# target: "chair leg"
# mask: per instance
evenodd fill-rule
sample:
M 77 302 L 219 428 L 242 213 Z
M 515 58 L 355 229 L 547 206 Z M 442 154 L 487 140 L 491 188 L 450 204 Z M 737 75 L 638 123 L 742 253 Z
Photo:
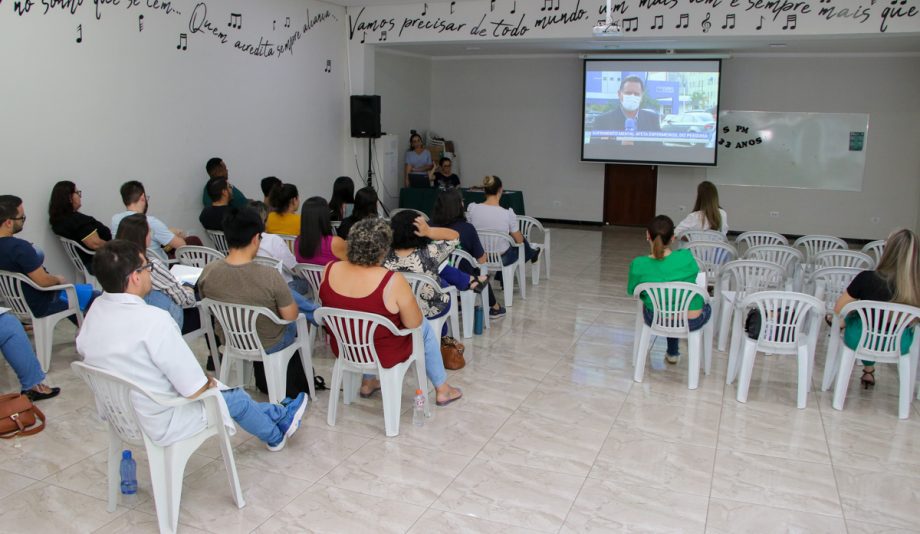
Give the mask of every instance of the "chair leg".
M 231 491 L 234 501 L 239 508 L 243 508 L 246 504 L 243 495 L 239 479 L 231 444 L 229 438 L 225 430 L 218 430 L 218 437 L 221 449 L 222 456 L 228 476 Z
M 402 374 L 394 368 L 392 369 L 382 370 L 380 376 L 381 390 L 386 436 L 391 437 L 397 436 L 399 432 L 401 410 L 402 390 Z
M 524 257 L 523 248 L 520 252 L 518 260 L 518 267 L 517 271 L 520 288 L 521 299 L 526 301 L 526 288 L 527 284 L 526 267 L 526 263 Z
M 335 426 L 337 411 L 337 404 L 343 380 L 343 369 L 340 360 L 336 358 L 331 379 L 330 390 L 327 414 L 327 425 L 331 426 Z
M 733 315 L 733 323 L 729 348 L 729 355 L 726 379 L 726 384 L 729 385 L 734 381 L 738 374 L 742 357 L 740 353 L 740 349 L 745 336 L 740 325 L 740 313 L 734 310 Z
M 713 344 L 713 335 L 714 321 L 710 320 L 706 325 L 704 325 L 702 334 L 704 373 L 708 376 L 711 371 L 711 367 Z
M 812 362 L 809 347 L 805 344 L 800 344 L 797 355 L 798 371 L 797 400 L 797 409 L 805 409 L 807 405 L 807 395 L 810 383 L 810 369 Z
M 483 321 L 484 329 L 490 329 L 490 316 L 489 311 L 491 308 L 491 303 L 489 299 L 489 294 L 488 290 L 485 290 L 480 293 L 480 297 L 482 305 L 483 313 Z
M 700 369 L 702 346 L 702 336 L 700 331 L 690 332 L 687 340 L 689 361 L 688 378 L 688 389 L 694 390 L 698 388 L 699 384 Z
M 450 328 L 450 332 L 452 336 L 456 337 L 460 337 L 461 333 L 459 324 L 459 312 L 456 305 L 453 305 L 449 311 Z
M 302 365 L 308 385 L 309 396 L 312 403 L 316 401 L 315 381 L 313 369 L 312 354 L 312 345 L 310 339 L 306 339 L 302 344 L 299 352 Z
M 178 517 L 175 518 L 177 522 L 173 523 L 169 513 L 172 508 L 169 482 L 165 457 L 165 450 L 158 447 L 148 447 L 147 450 L 148 461 L 150 469 L 151 483 L 155 504 L 156 513 L 160 532 L 176 532 Z
M 43 372 L 47 373 L 50 367 L 50 363 L 53 347 L 53 337 L 54 325 L 43 319 L 35 319 L 33 322 L 33 335 L 35 344 L 36 354 Z
M 269 402 L 278 404 L 284 399 L 286 392 L 286 374 L 289 361 L 292 353 L 284 355 L 281 353 L 274 353 L 266 356 L 263 360 L 264 371 L 268 389 Z
M 120 492 L 120 464 L 122 447 L 123 443 L 109 425 L 109 442 L 107 464 L 107 511 L 111 513 L 116 511 Z
M 899 385 L 899 419 L 908 419 L 911 407 L 912 393 L 911 386 L 913 381 L 911 374 L 912 367 L 910 357 L 906 356 L 901 356 L 898 361 Z
M 551 279 L 550 272 L 550 261 L 551 243 L 550 234 L 549 230 L 546 230 L 544 236 L 544 250 L 541 256 L 541 261 L 545 261 L 545 275 L 547 280 Z
M 855 352 L 847 347 L 843 351 L 837 376 L 832 405 L 834 409 L 839 410 L 843 409 L 849 383 L 855 363 Z
M 830 387 L 838 371 L 839 359 L 839 352 L 840 332 L 829 331 L 830 337 L 827 344 L 826 357 L 823 375 L 821 390 L 826 392 Z
M 726 345 L 730 331 L 731 322 L 730 324 L 733 313 L 733 302 L 730 301 L 724 302 L 720 305 L 719 316 L 718 346 L 718 350 L 724 352 L 726 349 Z
M 741 365 L 739 381 L 737 387 L 736 401 L 746 404 L 757 350 L 756 342 L 746 338 L 743 343 L 743 353 Z
M 462 335 L 464 339 L 472 337 L 475 317 L 475 293 L 468 291 L 460 292 L 462 320 Z M 485 313 L 489 313 L 487 309 L 484 309 Z
M 512 266 L 510 269 L 506 267 L 502 267 L 502 279 L 504 298 L 504 305 L 509 308 L 513 306 L 514 275 L 516 266 Z
M 646 360 L 649 349 L 651 334 L 651 329 L 643 324 L 637 349 L 634 355 L 634 381 L 641 383 L 643 380 Z

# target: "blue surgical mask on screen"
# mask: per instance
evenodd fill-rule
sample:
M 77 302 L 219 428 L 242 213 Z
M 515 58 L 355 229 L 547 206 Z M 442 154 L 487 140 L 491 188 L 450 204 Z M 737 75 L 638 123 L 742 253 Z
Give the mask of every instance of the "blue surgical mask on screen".
M 630 111 L 634 111 L 638 110 L 642 99 L 642 97 L 637 95 L 632 95 L 626 94 L 622 96 L 622 106 L 625 110 Z

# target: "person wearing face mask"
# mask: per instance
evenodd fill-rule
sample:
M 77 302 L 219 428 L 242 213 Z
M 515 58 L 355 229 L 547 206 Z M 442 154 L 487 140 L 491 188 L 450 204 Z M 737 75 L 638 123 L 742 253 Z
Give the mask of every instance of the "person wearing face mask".
M 661 131 L 659 115 L 655 112 L 647 109 L 640 109 L 645 90 L 645 85 L 642 79 L 636 76 L 627 76 L 622 79 L 618 93 L 619 105 L 611 111 L 598 116 L 593 123 L 592 130 L 629 131 L 657 132 Z

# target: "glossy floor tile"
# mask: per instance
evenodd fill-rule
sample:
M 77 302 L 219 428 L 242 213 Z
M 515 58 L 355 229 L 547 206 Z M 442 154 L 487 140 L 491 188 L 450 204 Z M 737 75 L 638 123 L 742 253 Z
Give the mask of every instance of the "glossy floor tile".
M 881 533 L 920 532 L 916 518 L 920 503 L 920 404 L 914 401 L 910 420 L 897 420 L 897 371 L 891 366 L 879 365 L 875 389 L 861 390 L 855 370 L 843 412 L 831 409 L 832 392 L 820 392 L 825 346 L 823 331 L 818 346 L 813 386 L 805 410 L 796 409 L 796 368 L 791 357 L 757 355 L 747 404 L 736 402 L 737 384 L 726 385 L 727 354 L 714 350 L 711 371 L 694 391 L 687 388 L 688 360 L 684 341 L 678 365 L 665 363 L 663 338 L 653 342 L 642 383 L 633 382 L 632 358 L 636 305 L 625 293 L 629 261 L 647 250 L 642 229 L 554 227 L 552 278 L 527 287 L 526 301 L 516 292 L 513 306 L 482 335 L 465 340 L 467 367 L 447 373 L 450 382 L 464 391 L 464 398 L 448 407 L 432 407 L 433 417 L 420 426 L 411 424 L 411 399 L 416 386 L 411 371 L 403 388 L 400 435 L 385 438 L 380 395 L 339 406 L 335 427 L 327 425 L 329 391 L 310 402 L 302 427 L 282 452 L 272 453 L 243 430 L 231 438 L 247 507 L 235 508 L 217 442 L 211 438 L 191 458 L 185 472 L 178 532 L 187 533 L 530 533 L 534 532 Z M 74 327 L 65 321 L 57 327 L 49 383 L 63 387 L 60 397 L 38 403 L 48 416 L 48 430 L 32 437 L 0 441 L 0 532 L 158 533 L 145 452 L 137 449 L 139 493 L 135 503 L 106 512 L 106 430 L 95 415 L 94 397 L 68 366 L 75 359 Z M 330 381 L 333 360 L 327 347 L 318 343 L 313 359 L 317 373 Z M 17 387 L 10 370 L 0 359 L 0 384 Z M 203 362 L 206 348 L 200 339 L 191 346 Z

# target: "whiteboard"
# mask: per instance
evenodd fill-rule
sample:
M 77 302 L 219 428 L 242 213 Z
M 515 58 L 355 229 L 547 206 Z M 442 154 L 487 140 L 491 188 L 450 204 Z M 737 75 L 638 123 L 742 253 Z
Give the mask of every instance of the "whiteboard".
M 868 131 L 869 115 L 865 113 L 800 113 L 744 111 L 724 111 L 720 113 L 716 138 L 718 145 L 718 165 L 707 169 L 708 179 L 715 184 L 850 191 L 861 191 L 868 143 Z

